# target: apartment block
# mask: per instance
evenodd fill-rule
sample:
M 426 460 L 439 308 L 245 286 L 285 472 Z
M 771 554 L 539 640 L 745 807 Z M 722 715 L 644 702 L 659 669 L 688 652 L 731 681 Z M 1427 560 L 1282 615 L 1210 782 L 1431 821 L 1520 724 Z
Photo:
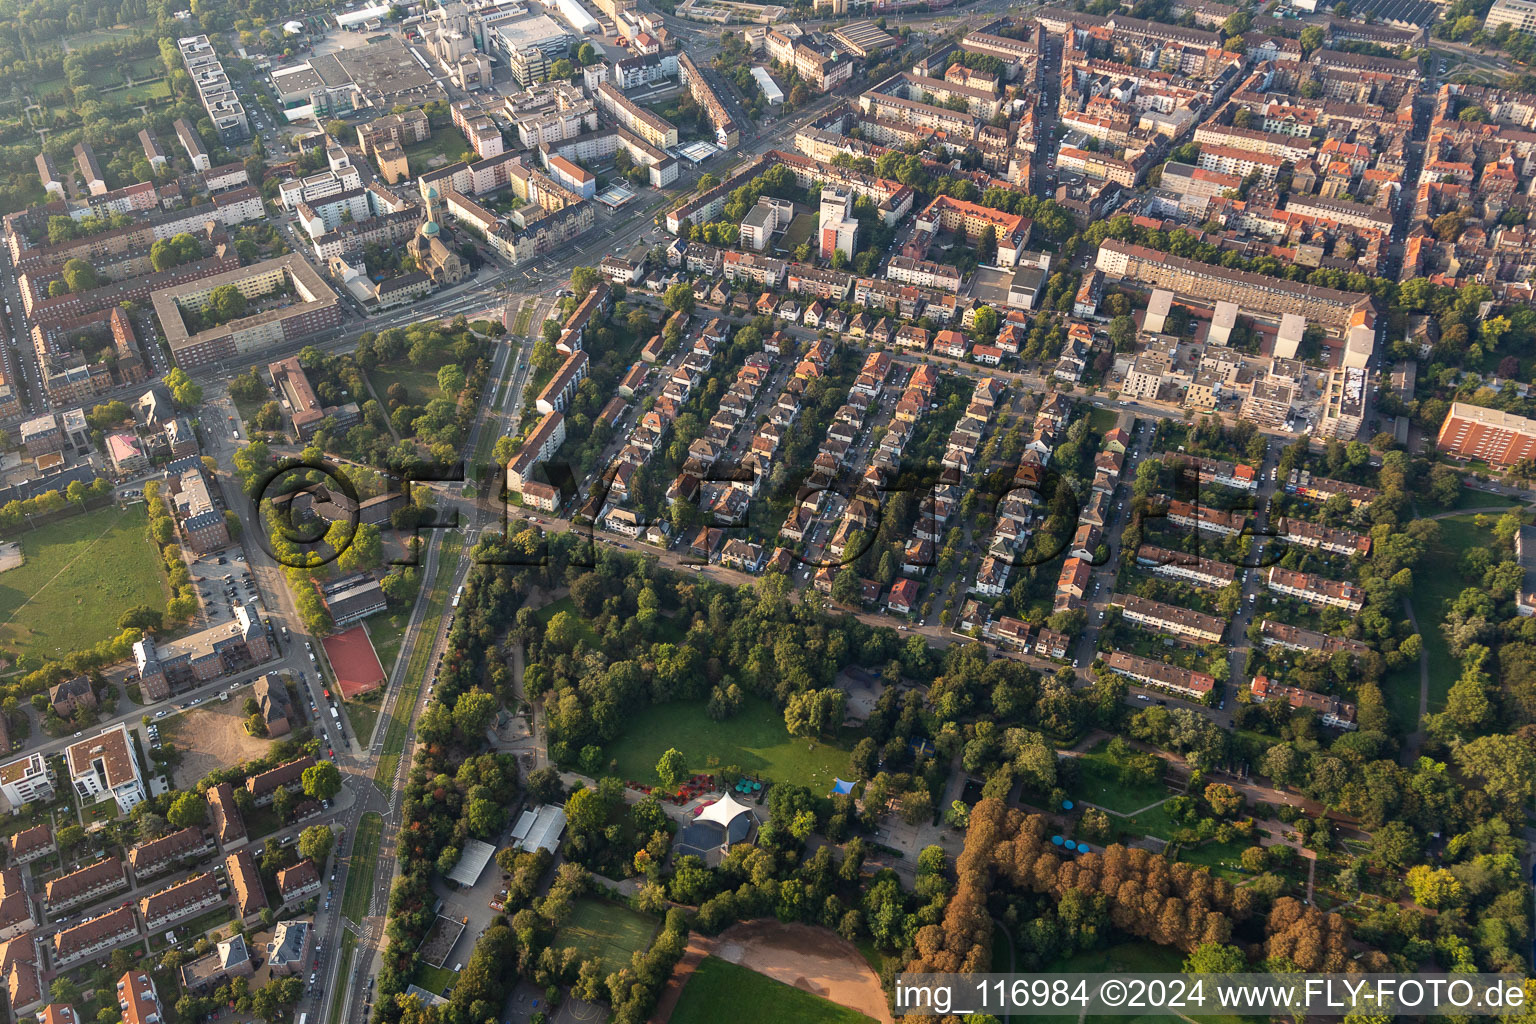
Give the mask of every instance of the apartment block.
M 1313 574 L 1294 571 L 1275 565 L 1268 569 L 1267 584 L 1271 590 L 1306 602 L 1318 607 L 1336 607 L 1353 613 L 1360 611 L 1363 606 L 1363 591 L 1352 583 L 1332 580 Z
M 1240 512 L 1230 512 L 1212 508 L 1199 504 L 1175 500 L 1170 502 L 1167 509 L 1167 518 L 1175 524 L 1189 529 L 1231 536 L 1240 535 L 1247 525 L 1247 516 Z
M 49 913 L 53 915 L 103 898 L 112 893 L 129 887 L 120 858 L 112 856 L 81 868 L 45 883 L 45 901 Z
M 215 848 L 212 838 L 199 827 L 189 826 L 157 839 L 136 845 L 129 850 L 128 861 L 136 881 L 151 878 L 170 870 L 180 864 L 213 852 Z
M 1272 699 L 1283 700 L 1295 709 L 1307 709 L 1316 712 L 1325 725 L 1344 730 L 1356 729 L 1356 706 L 1352 703 L 1293 686 L 1271 682 L 1265 675 L 1258 675 L 1252 681 L 1249 689 L 1255 701 L 1262 702 Z
M 121 906 L 102 915 L 55 933 L 53 940 L 52 960 L 55 966 L 62 968 L 104 952 L 140 934 L 134 910 L 127 906 Z
M 177 921 L 219 905 L 225 901 L 215 877 L 211 872 L 204 872 L 139 900 L 139 909 L 146 928 L 153 932 L 162 930 Z
M 301 785 L 303 772 L 317 763 L 314 757 L 307 755 L 250 777 L 246 781 L 246 789 L 252 795 L 254 805 L 260 807 L 272 803 L 278 789 L 286 789 L 292 792 L 298 790 Z
M 1232 584 L 1236 578 L 1236 567 L 1229 563 L 1219 562 L 1199 556 L 1144 543 L 1137 551 L 1137 563 L 1150 568 L 1155 574 L 1213 589 L 1221 589 Z
M 1342 555 L 1368 557 L 1372 546 L 1371 537 L 1347 530 L 1329 527 L 1290 517 L 1282 517 L 1276 524 L 1277 535 L 1287 542 L 1300 546 Z
M 1132 595 L 1116 595 L 1111 596 L 1110 603 L 1121 606 L 1123 618 L 1142 627 L 1198 643 L 1212 644 L 1220 641 L 1225 631 L 1226 620 L 1177 606 Z
M 535 466 L 553 458 L 565 441 L 565 418 L 561 412 L 551 411 L 540 420 L 519 451 L 509 462 L 507 468 L 507 486 L 509 491 L 521 492 L 530 481 Z
M 70 745 L 65 752 L 75 794 L 83 801 L 100 802 L 109 799 L 116 800 L 120 813 L 126 814 L 147 798 L 147 791 L 126 725 L 120 723 L 96 736 Z
M 1215 678 L 1206 673 L 1185 669 L 1147 658 L 1114 650 L 1105 657 L 1105 666 L 1111 671 L 1147 686 L 1168 691 L 1191 700 L 1200 700 L 1214 688 Z
M 1295 651 L 1315 653 L 1327 656 L 1340 652 L 1361 657 L 1371 651 L 1367 645 L 1351 639 L 1333 636 L 1312 630 L 1294 626 L 1271 619 L 1265 619 L 1260 624 L 1260 640 L 1264 645 L 1279 646 Z
M 1536 420 L 1489 408 L 1458 402 L 1452 404 L 1437 436 L 1437 449 L 1456 458 L 1483 461 L 1495 466 L 1507 467 L 1536 456 Z
M 54 795 L 54 779 L 46 760 L 41 754 L 34 752 L 0 766 L 0 790 L 12 808 L 18 808 L 30 802 L 51 800 Z

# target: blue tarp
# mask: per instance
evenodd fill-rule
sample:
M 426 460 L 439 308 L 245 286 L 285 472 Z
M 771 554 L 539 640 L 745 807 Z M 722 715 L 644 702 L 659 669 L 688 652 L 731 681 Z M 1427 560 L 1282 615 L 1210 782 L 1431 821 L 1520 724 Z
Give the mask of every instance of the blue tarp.
M 850 794 L 854 787 L 855 783 L 838 778 L 834 778 L 834 783 L 831 791 L 828 795 L 843 795 Z

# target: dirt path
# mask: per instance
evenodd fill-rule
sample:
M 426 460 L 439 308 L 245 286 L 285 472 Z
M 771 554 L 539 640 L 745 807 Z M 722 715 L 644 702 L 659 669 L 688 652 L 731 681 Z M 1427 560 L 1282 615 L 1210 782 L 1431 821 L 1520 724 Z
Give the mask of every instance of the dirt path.
M 692 936 L 684 957 L 679 963 L 652 1016 L 650 1024 L 666 1024 L 676 1006 L 688 978 L 705 956 L 715 956 L 857 1011 L 883 1024 L 895 1024 L 879 979 L 855 946 L 831 931 L 802 924 L 786 924 L 770 919 L 734 925 L 717 937 Z

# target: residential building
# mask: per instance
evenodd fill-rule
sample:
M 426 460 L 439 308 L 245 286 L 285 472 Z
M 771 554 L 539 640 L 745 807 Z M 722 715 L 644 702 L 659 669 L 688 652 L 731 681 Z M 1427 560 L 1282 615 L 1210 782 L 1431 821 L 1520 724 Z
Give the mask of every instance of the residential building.
M 309 920 L 286 920 L 278 923 L 274 929 L 272 940 L 266 947 L 269 968 L 274 975 L 285 976 L 303 973 L 313 944 L 313 922 Z
M 312 860 L 305 859 L 292 866 L 279 871 L 276 879 L 279 892 L 284 905 L 296 903 L 316 894 L 320 891 L 322 885 L 318 869 Z
M 1129 678 L 1146 686 L 1162 689 L 1191 700 L 1199 701 L 1213 690 L 1215 683 L 1214 677 L 1206 673 L 1187 669 L 1120 651 L 1113 651 L 1104 658 L 1106 668 L 1115 673 Z
M 1258 675 L 1251 681 L 1250 692 L 1255 701 L 1262 702 L 1272 698 L 1286 701 L 1293 708 L 1315 711 L 1326 726 L 1345 730 L 1356 729 L 1356 708 L 1354 704 L 1298 687 L 1271 682 L 1266 675 Z
M 1315 606 L 1337 607 L 1352 613 L 1360 611 L 1363 607 L 1363 591 L 1353 583 L 1331 580 L 1314 574 L 1299 572 L 1274 565 L 1268 569 L 1267 586 L 1278 593 L 1297 598 Z
M 1309 548 L 1347 556 L 1356 555 L 1368 558 L 1373 543 L 1369 536 L 1342 529 L 1325 526 L 1292 517 L 1281 517 L 1276 525 L 1276 532 L 1279 537 L 1290 543 Z
M 162 1024 L 165 1018 L 165 1012 L 155 985 L 148 973 L 141 971 L 128 971 L 117 983 L 117 1000 L 124 1024 Z
M 46 906 L 50 915 L 57 915 L 72 908 L 97 901 L 112 893 L 129 887 L 120 858 L 111 856 L 46 882 L 44 891 Z
M 1149 567 L 1156 574 L 1213 589 L 1220 589 L 1232 584 L 1236 578 L 1236 567 L 1229 563 L 1219 562 L 1200 556 L 1143 543 L 1137 552 L 1137 564 Z
M 13 810 L 33 801 L 51 801 L 54 796 L 54 780 L 46 759 L 39 753 L 34 752 L 0 766 L 0 790 Z M 11 860 L 15 861 L 16 852 L 13 848 Z
M 49 824 L 42 823 L 16 833 L 9 837 L 10 864 L 25 865 L 57 852 L 57 846 Z
M 1482 461 L 1503 469 L 1536 456 L 1536 421 L 1499 410 L 1455 401 L 1438 431 L 1436 444 L 1439 450 L 1456 458 Z
M 239 920 L 248 922 L 255 918 L 263 908 L 268 906 L 263 885 L 250 847 L 246 847 L 224 858 L 225 869 L 230 884 L 232 900 Z
M 1111 598 L 1111 603 L 1121 606 L 1123 619 L 1155 631 L 1173 635 L 1192 642 L 1207 644 L 1219 643 L 1225 631 L 1226 620 L 1177 606 L 1132 595 L 1116 595 Z
M 1340 652 L 1360 657 L 1370 652 L 1368 645 L 1347 638 L 1337 637 L 1270 619 L 1266 619 L 1260 622 L 1260 639 L 1263 644 L 1283 647 L 1294 651 L 1315 653 L 1327 656 Z
M 281 678 L 268 673 L 258 678 L 253 685 L 252 697 L 257 703 L 267 737 L 278 737 L 287 735 L 295 724 L 299 724 L 301 720 L 294 708 L 286 686 Z
M 152 699 L 165 699 L 173 689 L 186 687 L 220 677 L 238 668 L 260 664 L 271 657 L 272 649 L 266 626 L 254 604 L 234 605 L 234 619 L 190 635 L 160 643 L 147 636 L 133 644 L 133 652 L 144 694 Z
M 138 900 L 139 909 L 146 928 L 152 932 L 160 931 L 186 917 L 197 914 L 225 902 L 216 878 L 211 872 L 204 872 Z
M 126 814 L 147 798 L 147 791 L 126 725 L 119 723 L 96 736 L 70 745 L 65 752 L 75 794 L 83 801 L 99 802 L 114 798 L 121 813 Z
M 298 791 L 302 784 L 303 772 L 317 763 L 314 757 L 307 755 L 249 777 L 246 781 L 246 788 L 253 798 L 253 804 L 258 807 L 265 806 L 272 803 L 278 789 L 286 789 L 292 793 Z
M 160 838 L 138 844 L 129 850 L 128 861 L 136 883 L 166 872 L 177 866 L 213 852 L 215 848 L 212 838 L 198 826 L 188 826 Z
M 220 845 L 227 847 L 244 840 L 246 836 L 246 829 L 241 812 L 235 800 L 232 784 L 225 782 L 209 788 L 206 794 L 212 818 L 214 833 Z
M 563 413 L 556 411 L 547 412 L 526 439 L 521 449 L 509 462 L 507 468 L 507 490 L 520 493 L 530 481 L 535 467 L 553 458 L 565 441 L 565 425 Z
M 230 980 L 237 977 L 250 978 L 254 973 L 254 965 L 244 938 L 238 934 L 227 939 L 217 942 L 213 951 L 200 958 L 184 963 L 180 969 L 182 985 L 189 993 L 206 994 Z
M 101 915 L 57 932 L 53 938 L 52 961 L 55 967 L 64 968 L 89 957 L 102 953 L 121 943 L 141 935 L 133 908 L 126 906 L 120 906 Z
M 23 871 L 20 866 L 12 865 L 0 871 L 0 941 L 8 941 L 38 927 L 39 920 L 26 887 Z

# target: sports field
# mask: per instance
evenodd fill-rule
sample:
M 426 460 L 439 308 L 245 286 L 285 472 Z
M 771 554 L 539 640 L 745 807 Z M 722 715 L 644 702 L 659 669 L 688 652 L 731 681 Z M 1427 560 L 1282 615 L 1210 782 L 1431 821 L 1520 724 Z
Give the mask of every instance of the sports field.
M 871 1018 L 825 999 L 711 955 L 703 960 L 689 978 L 670 1019 L 670 1024 L 716 1024 L 721 1021 L 733 1021 L 739 1024 L 778 1024 L 791 1021 L 802 1024 L 872 1024 Z
M 338 683 L 343 699 L 350 700 L 376 689 L 385 682 L 385 674 L 364 627 L 359 624 L 338 634 L 324 638 L 322 642 Z
M 557 949 L 569 946 L 577 948 L 585 958 L 598 958 L 601 962 L 604 976 L 629 965 L 632 951 L 648 949 L 659 927 L 658 919 L 614 902 L 590 897 L 577 900 L 570 918 L 559 930 L 553 945 Z
M 110 507 L 67 518 L 17 535 L 25 560 L 22 566 L 0 573 L 0 642 L 20 652 L 51 658 L 89 647 L 118 633 L 116 622 L 125 610 L 141 604 L 163 610 L 167 597 L 158 551 L 145 535 L 147 512 L 142 504 L 125 509 Z

